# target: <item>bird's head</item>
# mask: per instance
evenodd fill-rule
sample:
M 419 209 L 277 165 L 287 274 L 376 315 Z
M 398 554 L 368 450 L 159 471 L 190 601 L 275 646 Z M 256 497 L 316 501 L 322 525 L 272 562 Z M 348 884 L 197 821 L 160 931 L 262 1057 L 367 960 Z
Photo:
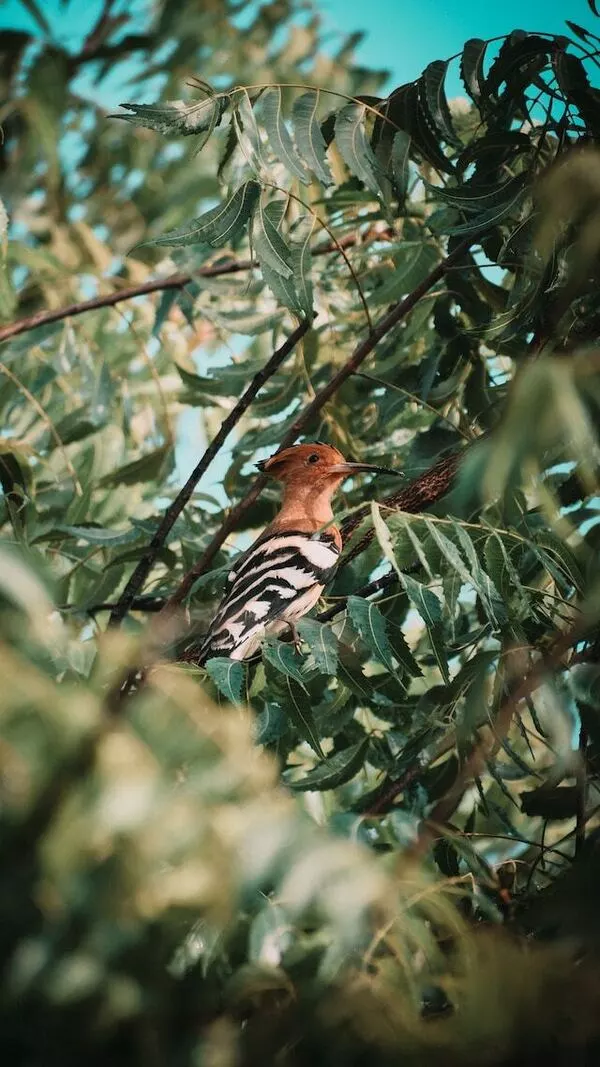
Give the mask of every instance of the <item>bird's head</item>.
M 268 459 L 257 464 L 258 469 L 282 482 L 286 487 L 308 485 L 316 489 L 330 488 L 332 492 L 348 477 L 356 473 L 365 472 L 392 474 L 401 474 L 401 472 L 372 464 L 348 462 L 336 448 L 330 445 L 319 443 L 309 443 L 291 446 L 276 453 Z

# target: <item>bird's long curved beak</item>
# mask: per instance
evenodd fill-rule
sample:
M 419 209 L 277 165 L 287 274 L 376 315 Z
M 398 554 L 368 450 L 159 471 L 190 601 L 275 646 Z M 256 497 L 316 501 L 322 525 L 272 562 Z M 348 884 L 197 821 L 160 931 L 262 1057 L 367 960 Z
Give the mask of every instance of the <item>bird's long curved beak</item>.
M 372 464 L 345 462 L 327 467 L 327 473 L 351 475 L 356 473 L 365 472 L 369 472 L 377 474 L 386 474 L 390 475 L 403 476 L 403 472 L 398 470 Z

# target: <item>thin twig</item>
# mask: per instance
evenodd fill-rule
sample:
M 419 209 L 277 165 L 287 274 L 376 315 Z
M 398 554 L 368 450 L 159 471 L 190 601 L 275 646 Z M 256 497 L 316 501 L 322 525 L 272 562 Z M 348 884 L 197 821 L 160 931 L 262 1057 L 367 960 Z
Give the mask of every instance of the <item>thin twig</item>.
M 173 289 L 182 289 L 193 281 L 195 277 L 215 277 L 238 273 L 258 266 L 251 258 L 242 260 L 229 260 L 223 263 L 202 267 L 191 273 L 177 273 L 162 279 L 155 279 L 138 285 L 125 288 L 85 301 L 76 302 L 61 308 L 39 311 L 30 316 L 0 328 L 0 342 L 45 325 L 80 315 L 86 312 L 116 305 L 121 302 L 157 292 Z M 335 242 L 316 247 L 311 254 L 315 256 L 339 252 L 341 248 L 346 248 L 365 243 L 370 240 L 389 240 L 390 231 L 360 234 L 349 234 Z
M 116 626 L 122 621 L 142 587 L 165 540 L 177 519 L 190 499 L 198 482 L 216 456 L 229 434 L 239 421 L 263 386 L 276 371 L 310 328 L 310 322 L 304 319 L 254 377 L 237 403 L 228 415 L 186 482 L 166 511 L 148 546 L 130 577 L 110 617 L 109 626 Z

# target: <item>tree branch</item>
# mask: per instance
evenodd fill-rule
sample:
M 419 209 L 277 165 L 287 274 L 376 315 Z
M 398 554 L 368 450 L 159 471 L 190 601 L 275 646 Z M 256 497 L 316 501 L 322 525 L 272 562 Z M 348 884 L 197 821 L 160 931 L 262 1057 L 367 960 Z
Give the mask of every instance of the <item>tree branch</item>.
M 444 496 L 452 486 L 466 449 L 460 449 L 438 461 L 431 467 L 407 486 L 385 498 L 381 502 L 383 506 L 411 514 L 418 514 Z M 342 524 L 341 529 L 342 537 L 345 542 L 369 513 L 370 508 L 368 504 L 363 508 L 359 509 Z M 374 537 L 374 529 L 369 529 L 360 540 L 345 553 L 339 566 L 346 565 L 367 548 Z
M 347 361 L 304 409 L 281 440 L 280 448 L 291 446 L 306 426 L 356 370 L 384 337 L 412 311 L 422 297 L 430 290 L 477 239 L 475 235 L 462 242 L 405 298 L 396 304 L 375 326 L 365 340 L 360 343 Z M 184 577 L 179 587 L 167 602 L 166 610 L 171 610 L 183 600 L 198 577 L 204 573 L 228 535 L 234 530 L 238 522 L 258 496 L 266 481 L 265 476 L 259 476 L 248 492 L 231 511 L 197 562 Z M 452 462 L 452 457 L 436 465 L 429 474 L 438 470 L 428 489 L 425 476 L 421 476 L 405 493 L 413 492 L 409 500 L 427 500 L 434 491 L 434 485 L 438 485 L 438 496 L 444 495 L 441 486 L 450 484 L 458 463 L 457 455 Z M 445 463 L 448 469 L 445 475 L 440 469 Z M 397 493 L 389 499 L 396 500 Z
M 137 297 L 171 289 L 181 289 L 193 281 L 195 277 L 215 277 L 238 273 L 252 268 L 257 265 L 252 259 L 230 260 L 223 263 L 202 267 L 191 273 L 177 273 L 162 279 L 155 279 L 136 286 L 125 288 L 85 301 L 76 302 L 61 308 L 49 310 L 41 310 L 32 315 L 0 328 L 0 342 L 42 326 L 80 315 L 86 312 L 111 306 Z M 328 243 L 313 249 L 313 256 L 329 254 L 373 240 L 387 240 L 390 235 L 390 231 L 380 232 L 369 231 L 365 234 L 350 234 L 343 237 L 336 243 Z
M 117 626 L 127 613 L 143 585 L 158 554 L 175 522 L 188 502 L 198 482 L 222 446 L 231 431 L 239 421 L 261 388 L 275 372 L 310 328 L 309 320 L 304 320 L 292 333 L 254 377 L 237 403 L 223 422 L 220 429 L 176 497 L 167 510 L 152 539 L 129 579 L 116 605 L 111 612 L 109 626 Z
M 440 835 L 440 826 L 446 823 L 458 806 L 471 782 L 482 774 L 488 761 L 498 751 L 509 732 L 511 724 L 521 702 L 531 695 L 560 664 L 568 650 L 583 638 L 595 620 L 583 617 L 568 632 L 557 634 L 550 648 L 534 665 L 503 703 L 492 723 L 493 743 L 488 738 L 478 741 L 470 755 L 461 766 L 451 787 L 437 803 L 423 825 L 416 842 L 410 849 L 410 854 L 419 858 Z

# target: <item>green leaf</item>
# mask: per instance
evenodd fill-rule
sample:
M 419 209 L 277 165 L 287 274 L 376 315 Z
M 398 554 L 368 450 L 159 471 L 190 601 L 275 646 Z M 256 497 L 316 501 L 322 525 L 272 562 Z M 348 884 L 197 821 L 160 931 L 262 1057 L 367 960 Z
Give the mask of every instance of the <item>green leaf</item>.
M 306 741 L 321 759 L 325 758 L 320 742 L 312 711 L 311 700 L 305 689 L 295 681 L 293 677 L 286 675 L 283 681 L 283 695 L 282 704 L 296 728 L 302 739 Z
M 440 602 L 436 594 L 421 583 L 406 574 L 400 572 L 400 579 L 412 604 L 425 623 L 427 627 L 434 627 L 440 624 L 442 620 L 442 611 Z
M 163 134 L 176 134 L 184 136 L 196 135 L 200 133 L 210 133 L 218 125 L 227 106 L 227 98 L 212 96 L 205 99 L 191 103 L 179 100 L 158 105 L 146 105 L 131 103 L 122 103 L 120 106 L 134 113 L 130 115 L 116 114 L 108 118 L 117 118 L 135 125 L 151 129 Z
M 307 644 L 314 659 L 318 670 L 323 674 L 335 676 L 337 674 L 338 658 L 337 640 L 330 627 L 313 619 L 303 619 L 297 625 L 298 633 Z
M 573 585 L 578 592 L 583 592 L 584 584 L 583 575 L 576 557 L 568 545 L 549 530 L 545 530 L 536 537 L 535 549 L 543 565 L 552 575 L 568 585 Z
M 172 308 L 176 302 L 179 296 L 178 290 L 172 289 L 168 289 L 163 291 L 158 302 L 154 323 L 152 329 L 152 333 L 153 337 L 157 337 L 169 314 Z
M 520 193 L 527 179 L 525 175 L 518 175 L 490 189 L 483 188 L 478 185 L 463 185 L 457 188 L 441 187 L 424 181 L 425 187 L 438 199 L 468 213 L 482 213 L 514 201 L 515 193 Z
M 461 524 L 455 522 L 453 529 L 462 548 L 470 570 L 470 578 L 479 595 L 490 620 L 497 629 L 501 628 L 507 621 L 506 609 L 502 600 L 489 575 L 484 571 L 472 541 L 467 532 Z
M 464 583 L 473 587 L 478 594 L 488 617 L 497 630 L 506 620 L 506 612 L 499 594 L 489 576 L 483 571 L 473 545 L 466 531 L 460 524 L 456 523 L 452 527 L 461 543 L 469 562 L 470 570 L 466 567 L 456 546 L 433 521 L 427 520 L 426 525 L 430 535 L 446 560 L 454 569 Z M 467 552 L 467 543 L 470 547 Z
M 267 169 L 263 154 L 260 133 L 257 126 L 253 108 L 247 91 L 243 90 L 237 97 L 237 101 L 232 113 L 232 120 L 237 136 L 238 146 L 247 163 L 259 177 Z
M 281 274 L 273 270 L 264 262 L 261 266 L 261 271 L 264 281 L 275 297 L 278 303 L 285 307 L 301 318 L 305 313 L 295 286 L 293 277 L 284 278 Z
M 295 137 L 298 150 L 305 163 L 322 184 L 329 185 L 333 182 L 326 155 L 326 146 L 317 117 L 319 102 L 319 91 L 308 91 L 297 99 L 293 107 L 292 113 Z
M 214 657 L 207 660 L 205 666 L 208 674 L 219 690 L 231 704 L 239 704 L 241 701 L 245 678 L 244 666 L 241 662 L 223 657 Z
M 418 677 L 422 676 L 422 671 L 413 654 L 399 625 L 393 624 L 387 618 L 387 633 L 393 653 L 401 668 L 413 677 Z
M 312 266 L 311 240 L 314 228 L 314 219 L 305 216 L 301 221 L 299 232 L 291 243 L 291 262 L 293 273 L 293 279 L 298 296 L 301 310 L 308 319 L 312 319 L 314 315 L 313 289 L 311 280 Z
M 112 530 L 90 525 L 57 525 L 56 530 L 89 544 L 107 547 L 117 546 L 136 541 L 140 538 L 140 531 L 131 528 L 122 531 Z
M 310 177 L 299 155 L 283 118 L 282 109 L 282 91 L 279 86 L 268 91 L 264 97 L 262 105 L 264 124 L 274 153 L 277 157 L 286 167 L 290 173 L 305 184 L 310 184 Z
M 468 94 L 476 104 L 482 95 L 483 76 L 483 67 L 487 42 L 478 38 L 473 38 L 468 40 L 464 46 L 460 66 L 460 72 L 463 83 Z
M 224 202 L 194 220 L 183 228 L 171 231 L 149 242 L 159 246 L 182 246 L 199 243 L 207 244 L 212 247 L 217 247 L 234 240 L 244 228 L 252 214 L 260 194 L 260 186 L 256 181 L 250 180 L 241 186 Z
M 312 791 L 322 791 L 336 789 L 350 780 L 361 770 L 370 738 L 364 738 L 359 742 L 344 750 L 326 759 L 310 771 L 301 779 L 288 781 L 289 788 L 297 792 Z
M 467 236 L 490 230 L 507 220 L 514 212 L 527 191 L 521 187 L 510 201 L 498 205 L 462 224 L 445 226 L 437 231 L 452 236 Z
M 368 294 L 371 302 L 378 305 L 392 303 L 413 290 L 431 271 L 439 260 L 439 250 L 432 244 L 426 241 L 420 241 L 413 244 L 407 244 L 393 255 L 394 267 L 386 272 L 388 276 L 384 282 Z
M 375 604 L 356 596 L 349 596 L 347 602 L 347 608 L 348 614 L 359 635 L 378 661 L 384 665 L 391 673 L 395 673 L 392 649 L 387 634 L 386 620 Z
M 289 248 L 279 232 L 278 225 L 281 219 L 284 206 L 282 202 L 274 202 L 264 205 L 260 197 L 253 219 L 252 230 L 253 246 L 261 267 L 266 266 L 286 279 L 292 277 L 291 253 Z
M 425 586 L 409 576 L 400 572 L 400 580 L 413 606 L 425 623 L 433 652 L 444 681 L 449 683 L 449 676 L 446 651 L 444 647 L 443 636 L 441 631 L 442 611 L 440 602 L 436 594 Z
M 436 60 L 427 66 L 422 76 L 425 89 L 425 93 L 430 115 L 438 132 L 450 145 L 460 148 L 462 144 L 453 127 L 444 87 L 446 74 L 448 69 L 448 61 Z
M 159 481 L 173 466 L 174 458 L 173 446 L 169 444 L 161 447 L 109 473 L 99 480 L 98 484 L 102 486 L 131 485 L 155 480 Z
M 486 540 L 484 548 L 487 569 L 497 589 L 507 603 L 516 593 L 525 601 L 529 600 L 528 596 L 521 583 L 518 572 L 511 559 L 509 551 L 501 536 L 493 532 Z
M 335 119 L 335 141 L 342 157 L 351 172 L 357 177 L 377 196 L 381 196 L 380 167 L 367 138 L 364 126 L 365 108 L 352 103 L 345 106 L 337 115 Z
M 373 693 L 371 682 L 364 674 L 360 661 L 354 652 L 348 645 L 340 643 L 338 649 L 338 680 L 361 700 L 369 699 Z
M 391 160 L 392 164 L 392 171 L 396 193 L 400 202 L 403 202 L 407 195 L 410 171 L 409 168 L 411 141 L 410 135 L 403 130 L 399 130 L 394 135 Z
M 262 658 L 272 665 L 279 672 L 292 678 L 304 688 L 306 677 L 303 671 L 303 659 L 294 649 L 292 645 L 273 639 L 266 639 L 262 645 Z

